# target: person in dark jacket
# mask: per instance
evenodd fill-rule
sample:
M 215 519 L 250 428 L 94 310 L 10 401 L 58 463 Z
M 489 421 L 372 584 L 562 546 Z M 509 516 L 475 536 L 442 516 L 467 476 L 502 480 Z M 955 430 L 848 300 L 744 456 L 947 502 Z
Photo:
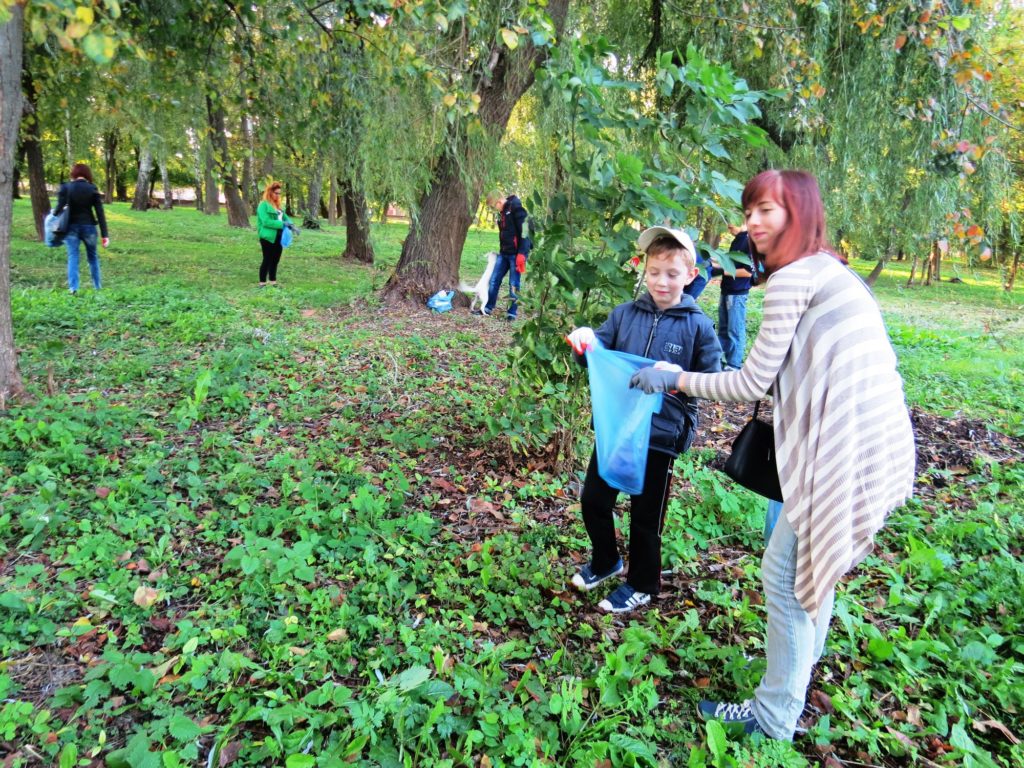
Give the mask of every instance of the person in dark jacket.
M 103 246 L 108 247 L 110 240 L 101 196 L 93 181 L 92 171 L 87 164 L 77 163 L 71 169 L 71 181 L 63 183 L 59 189 L 57 206 L 53 214 L 60 215 L 66 206 L 70 208 L 68 231 L 64 238 L 68 257 L 67 266 L 69 293 L 76 296 L 79 286 L 79 273 L 80 243 L 84 243 L 92 281 L 95 289 L 99 290 L 101 286 L 100 266 L 97 249 L 97 222 L 99 226 Z
M 718 313 L 718 335 L 723 351 L 723 364 L 726 371 L 738 370 L 742 367 L 746 344 L 746 305 L 752 281 L 752 272 L 738 265 L 734 274 L 723 273 L 722 277 Z M 728 251 L 750 255 L 749 239 L 745 227 L 729 226 L 729 232 L 735 236 Z
M 506 318 L 511 321 L 517 317 L 517 301 L 522 275 L 526 270 L 526 263 L 532 244 L 529 234 L 528 213 L 517 196 L 513 195 L 503 197 L 497 193 L 492 193 L 487 196 L 487 204 L 498 212 L 497 221 L 499 232 L 499 252 L 492 272 L 487 303 L 477 314 L 491 315 L 495 308 L 502 283 L 506 274 L 510 275 L 511 302 L 508 308 Z
M 654 359 L 661 368 L 682 371 L 719 372 L 722 352 L 712 322 L 682 290 L 696 275 L 694 243 L 684 231 L 655 226 L 642 232 L 637 244 L 646 252 L 645 277 L 649 292 L 634 301 L 618 305 L 596 332 L 587 327 L 577 328 L 567 337 L 579 361 L 585 365 L 584 351 L 598 342 L 605 348 Z M 597 605 L 602 611 L 622 613 L 645 605 L 660 592 L 661 538 L 674 460 L 691 446 L 698 424 L 696 399 L 667 393 L 661 411 L 653 416 L 643 493 L 631 497 L 628 576 L 625 582 Z M 587 592 L 625 569 L 615 541 L 613 510 L 619 493 L 599 476 L 596 452 L 591 456 L 581 497 L 582 516 L 592 545 L 592 560 L 571 578 L 574 587 Z

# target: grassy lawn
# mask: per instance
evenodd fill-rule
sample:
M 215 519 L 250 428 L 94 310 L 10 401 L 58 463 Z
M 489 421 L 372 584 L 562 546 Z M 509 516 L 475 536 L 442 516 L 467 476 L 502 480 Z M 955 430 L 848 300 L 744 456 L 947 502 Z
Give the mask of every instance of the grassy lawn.
M 871 765 L 880 766 L 1024 766 L 1024 676 L 1022 397 L 1021 293 L 1006 295 L 989 273 L 962 274 L 965 283 L 906 289 L 902 264 L 885 271 L 876 289 L 901 361 L 920 439 L 918 497 L 893 516 L 874 554 L 840 588 L 827 653 L 815 673 L 802 734 L 793 744 L 740 739 L 694 718 L 698 698 L 749 696 L 764 669 L 760 565 L 763 500 L 733 487 L 711 464 L 734 433 L 715 426 L 736 414 L 709 404 L 702 444 L 680 462 L 664 540 L 665 591 L 650 612 L 623 619 L 597 613 L 603 592 L 581 596 L 565 586 L 588 552 L 578 507 L 578 473 L 554 474 L 540 462 L 510 455 L 484 424 L 502 405 L 512 327 L 458 310 L 447 314 L 382 306 L 375 296 L 397 258 L 408 225 L 375 226 L 376 266 L 343 263 L 344 228 L 304 233 L 281 261 L 279 289 L 257 289 L 257 236 L 187 209 L 133 213 L 121 204 L 109 207 L 112 248 L 101 253 L 105 289 L 66 294 L 63 251 L 33 242 L 27 201 L 16 201 L 12 267 L 15 335 L 32 398 L 0 416 L 0 759 L 6 766 L 287 766 L 733 766 Z M 472 230 L 462 259 L 465 279 L 477 277 L 496 233 Z M 700 300 L 712 317 L 718 296 L 712 286 Z M 750 328 L 760 319 L 759 294 L 753 293 Z

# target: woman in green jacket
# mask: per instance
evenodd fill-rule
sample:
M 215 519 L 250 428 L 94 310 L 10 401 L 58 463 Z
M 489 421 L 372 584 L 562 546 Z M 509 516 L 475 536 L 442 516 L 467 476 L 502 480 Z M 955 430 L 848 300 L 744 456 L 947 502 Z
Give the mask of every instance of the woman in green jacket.
M 263 257 L 259 272 L 259 288 L 268 284 L 276 286 L 276 277 L 277 267 L 283 251 L 281 240 L 285 226 L 291 226 L 291 221 L 281 208 L 281 183 L 274 181 L 267 186 L 257 210 L 258 233 Z

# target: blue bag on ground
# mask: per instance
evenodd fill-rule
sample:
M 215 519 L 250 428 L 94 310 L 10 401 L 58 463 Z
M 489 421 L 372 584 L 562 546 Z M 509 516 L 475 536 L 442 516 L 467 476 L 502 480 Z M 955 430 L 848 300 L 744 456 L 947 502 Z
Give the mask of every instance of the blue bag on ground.
M 448 291 L 440 290 L 431 297 L 427 302 L 427 306 L 434 311 L 438 313 L 443 313 L 452 309 L 452 300 L 455 294 L 454 290 Z
M 598 469 L 599 475 L 612 487 L 633 495 L 639 495 L 643 489 L 653 415 L 662 409 L 663 394 L 650 395 L 629 387 L 630 378 L 638 369 L 653 365 L 656 361 L 625 353 L 601 348 L 593 348 L 586 351 L 591 396 Z

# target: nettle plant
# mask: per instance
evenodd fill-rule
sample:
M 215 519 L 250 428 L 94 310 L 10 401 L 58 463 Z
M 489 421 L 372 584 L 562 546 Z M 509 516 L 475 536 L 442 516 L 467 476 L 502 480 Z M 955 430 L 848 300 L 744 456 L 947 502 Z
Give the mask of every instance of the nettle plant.
M 763 132 L 751 122 L 761 114 L 757 104 L 769 94 L 753 91 L 726 66 L 712 63 L 691 45 L 684 56 L 676 52 L 663 52 L 644 79 L 627 79 L 606 41 L 571 43 L 537 78 L 548 113 L 554 115 L 550 136 L 556 152 L 555 189 L 545 202 L 536 194 L 529 207 L 534 213 L 530 279 L 522 299 L 531 319 L 520 327 L 510 357 L 515 374 L 508 410 L 492 418 L 491 429 L 508 435 L 516 451 L 545 449 L 563 461 L 571 461 L 576 434 L 585 423 L 585 390 L 573 382 L 575 366 L 563 336 L 575 326 L 600 324 L 615 305 L 632 297 L 638 287 L 640 265 L 635 247 L 639 227 L 665 223 L 684 228 L 699 212 L 725 220 L 727 211 L 738 207 L 742 185 L 719 171 L 732 146 L 758 147 L 767 143 Z

